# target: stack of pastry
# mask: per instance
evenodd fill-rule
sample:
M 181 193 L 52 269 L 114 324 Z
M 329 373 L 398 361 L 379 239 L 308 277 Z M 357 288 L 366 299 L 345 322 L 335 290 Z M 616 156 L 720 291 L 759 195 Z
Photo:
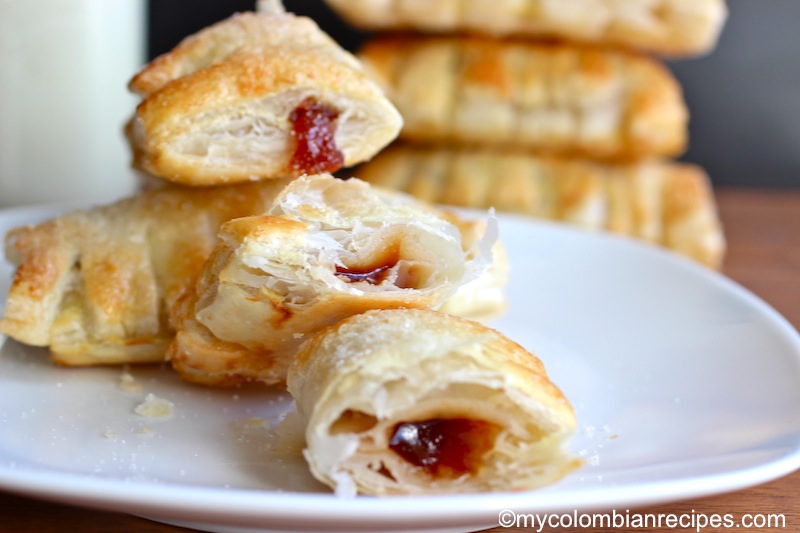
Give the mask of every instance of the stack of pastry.
M 469 221 L 397 192 L 382 191 L 358 179 L 340 180 L 329 173 L 369 158 L 396 136 L 403 120 L 352 55 L 341 49 L 310 20 L 281 12 L 241 13 L 185 39 L 176 49 L 147 65 L 129 84 L 143 99 L 128 127 L 137 167 L 170 184 L 111 205 L 71 212 L 43 223 L 14 229 L 6 237 L 7 256 L 17 267 L 0 324 L 0 332 L 26 344 L 48 347 L 55 362 L 71 366 L 169 361 L 182 378 L 198 384 L 226 386 L 251 382 L 289 387 L 306 422 L 306 455 L 313 474 L 343 494 L 462 492 L 537 487 L 557 480 L 578 464 L 562 447 L 576 426 L 573 410 L 534 355 L 481 323 L 454 316 L 478 318 L 502 311 L 505 268 L 493 221 Z
M 712 267 L 720 267 L 724 242 L 708 178 L 700 167 L 671 161 L 686 148 L 688 114 L 679 84 L 657 55 L 684 57 L 708 52 L 714 45 L 726 15 L 724 0 L 522 0 L 500 1 L 470 0 L 328 0 L 329 4 L 354 25 L 371 30 L 393 30 L 369 40 L 358 55 L 405 118 L 400 141 L 360 168 L 359 175 L 368 181 L 407 191 L 427 200 L 469 207 L 489 207 L 623 233 L 667 246 Z

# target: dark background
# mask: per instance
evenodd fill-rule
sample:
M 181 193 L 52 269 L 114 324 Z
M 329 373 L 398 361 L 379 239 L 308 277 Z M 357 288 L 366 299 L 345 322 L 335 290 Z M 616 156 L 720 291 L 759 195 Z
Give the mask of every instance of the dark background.
M 670 66 L 682 84 L 691 114 L 689 149 L 682 159 L 700 164 L 708 171 L 714 183 L 720 185 L 787 186 L 800 187 L 800 0 L 728 0 L 730 14 L 716 50 L 705 57 L 669 62 Z M 253 9 L 255 0 L 150 0 L 150 39 L 149 54 L 151 58 L 170 49 L 182 38 L 237 11 Z M 354 51 L 366 36 L 349 28 L 320 0 L 283 0 L 287 10 L 314 18 L 321 27 L 346 48 Z

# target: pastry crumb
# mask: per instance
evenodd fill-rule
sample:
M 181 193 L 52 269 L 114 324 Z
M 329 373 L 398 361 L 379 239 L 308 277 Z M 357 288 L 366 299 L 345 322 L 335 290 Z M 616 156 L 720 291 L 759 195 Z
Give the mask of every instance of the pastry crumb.
M 172 416 L 174 404 L 166 399 L 160 398 L 151 393 L 146 396 L 144 401 L 135 408 L 135 413 L 150 418 L 162 418 Z
M 115 431 L 111 429 L 106 429 L 103 434 L 105 438 L 112 440 L 119 438 L 119 434 Z
M 256 417 L 249 418 L 237 421 L 239 428 L 243 430 L 253 430 L 268 429 L 269 425 L 268 421 L 262 418 Z
M 119 389 L 128 392 L 141 392 L 142 388 L 141 384 L 137 382 L 133 375 L 126 370 L 124 370 L 119 378 Z

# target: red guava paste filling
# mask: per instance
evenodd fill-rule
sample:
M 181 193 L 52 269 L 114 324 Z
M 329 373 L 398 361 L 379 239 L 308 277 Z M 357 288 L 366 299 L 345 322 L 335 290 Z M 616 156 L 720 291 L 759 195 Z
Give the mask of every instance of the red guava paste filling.
M 336 274 L 345 277 L 346 281 L 351 282 L 358 282 L 365 281 L 373 285 L 378 285 L 384 281 L 388 272 L 392 265 L 385 265 L 366 270 L 350 269 L 336 265 Z
M 336 265 L 335 271 L 337 276 L 342 276 L 346 282 L 366 282 L 373 285 L 379 285 L 385 281 L 390 271 L 401 260 L 400 251 L 400 245 L 397 241 L 383 248 L 378 257 L 371 263 L 366 265 L 358 265 L 344 266 Z M 395 283 L 398 287 L 407 288 L 406 284 L 412 281 L 407 279 L 399 273 Z
M 295 150 L 290 161 L 290 168 L 298 173 L 305 174 L 313 174 L 325 172 L 333 172 L 343 167 L 344 163 L 344 156 L 335 144 L 336 121 L 339 115 L 338 111 L 309 97 L 302 101 L 292 112 L 289 117 L 292 125 L 292 135 L 296 140 Z
M 483 457 L 494 445 L 494 441 L 500 429 L 497 425 L 487 421 L 463 418 L 435 419 L 417 422 L 401 422 L 395 426 L 390 439 L 389 448 L 413 465 L 426 470 L 435 477 L 457 477 L 464 474 L 475 474 L 480 469 Z

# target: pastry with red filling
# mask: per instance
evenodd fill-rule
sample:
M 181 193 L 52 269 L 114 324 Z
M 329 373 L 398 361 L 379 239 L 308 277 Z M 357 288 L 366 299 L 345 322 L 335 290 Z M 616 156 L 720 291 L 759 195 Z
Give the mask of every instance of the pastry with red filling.
M 344 318 L 374 308 L 438 308 L 451 296 L 485 273 L 493 274 L 490 264 L 494 229 L 493 225 L 477 240 L 473 234 L 464 241 L 459 227 L 432 207 L 395 192 L 381 191 L 357 179 L 339 180 L 327 174 L 297 178 L 282 191 L 265 215 L 239 218 L 221 226 L 220 242 L 206 264 L 194 290 L 187 293 L 175 307 L 174 321 L 177 333 L 168 353 L 174 368 L 188 381 L 209 385 L 228 386 L 246 382 L 283 383 L 292 358 L 299 345 L 313 333 Z M 481 298 L 459 295 L 463 311 L 484 311 L 479 304 L 503 303 L 497 295 Z M 495 283 L 474 286 L 499 291 L 504 288 Z M 449 311 L 459 312 L 457 305 Z
M 288 372 L 287 387 L 296 402 L 301 427 L 305 428 L 305 457 L 314 476 L 344 497 L 358 493 L 370 495 L 460 493 L 533 489 L 555 482 L 578 466 L 579 462 L 563 447 L 577 426 L 571 405 L 551 381 L 539 359 L 500 333 L 478 323 L 431 310 L 399 309 L 369 311 L 345 320 L 318 333 L 302 346 Z
M 144 97 L 127 129 L 135 154 L 135 165 L 152 174 L 187 185 L 209 185 L 330 172 L 368 159 L 396 137 L 403 122 L 398 112 L 363 71 L 358 60 L 332 40 L 311 19 L 280 11 L 239 13 L 184 39 L 174 50 L 153 60 L 129 82 L 130 90 Z

